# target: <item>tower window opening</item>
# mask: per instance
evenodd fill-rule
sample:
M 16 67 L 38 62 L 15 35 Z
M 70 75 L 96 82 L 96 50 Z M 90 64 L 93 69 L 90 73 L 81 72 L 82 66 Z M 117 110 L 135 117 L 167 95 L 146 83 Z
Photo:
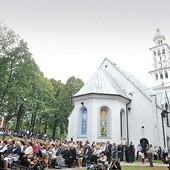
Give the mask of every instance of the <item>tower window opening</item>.
M 158 75 L 156 73 L 155 77 L 155 80 L 158 80 Z
M 169 73 L 165 72 L 165 78 L 168 78 L 168 74 Z
M 160 79 L 163 79 L 163 75 L 164 74 L 160 73 Z
M 163 59 L 166 60 L 166 55 L 163 55 Z
M 165 54 L 165 49 L 162 49 L 162 54 Z
M 158 51 L 158 55 L 161 55 L 161 53 L 159 49 Z
M 153 55 L 156 56 L 156 52 L 154 50 Z

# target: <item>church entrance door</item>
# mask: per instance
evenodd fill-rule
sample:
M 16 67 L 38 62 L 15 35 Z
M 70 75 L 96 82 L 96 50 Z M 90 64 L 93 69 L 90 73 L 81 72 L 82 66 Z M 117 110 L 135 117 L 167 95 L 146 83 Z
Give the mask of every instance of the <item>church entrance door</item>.
M 142 150 L 146 150 L 147 144 L 149 144 L 149 142 L 146 138 L 142 138 L 141 140 L 140 138 L 140 143 L 142 148 L 144 149 Z

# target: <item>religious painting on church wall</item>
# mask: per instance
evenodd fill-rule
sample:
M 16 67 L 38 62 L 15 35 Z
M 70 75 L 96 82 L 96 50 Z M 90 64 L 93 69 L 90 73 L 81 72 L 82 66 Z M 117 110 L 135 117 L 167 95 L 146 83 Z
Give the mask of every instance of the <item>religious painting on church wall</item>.
M 81 115 L 82 113 L 81 127 L 81 135 L 87 135 L 87 109 L 85 108 L 83 109 Z
M 100 132 L 101 136 L 107 136 L 107 132 L 108 134 L 107 129 L 108 114 L 106 109 L 101 109 L 100 118 Z

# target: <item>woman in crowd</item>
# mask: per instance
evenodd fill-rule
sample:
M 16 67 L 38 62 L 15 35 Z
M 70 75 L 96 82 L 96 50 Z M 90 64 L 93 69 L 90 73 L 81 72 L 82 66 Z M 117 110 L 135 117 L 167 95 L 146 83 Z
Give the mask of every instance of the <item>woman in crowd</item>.
M 79 144 L 77 144 L 76 152 L 78 164 L 79 168 L 82 168 L 83 162 L 83 155 L 84 151 L 83 146 L 82 146 Z
M 109 170 L 121 170 L 121 167 L 119 161 L 118 161 L 115 159 L 114 158 L 109 166 L 110 167 Z
M 100 155 L 100 146 L 96 145 L 98 146 L 94 147 L 94 149 L 92 153 L 90 161 L 96 163 L 97 165 L 97 160 L 99 159 Z
M 103 150 L 100 154 L 100 156 L 98 160 L 97 161 L 97 167 L 99 170 L 103 170 L 107 169 L 108 165 L 107 157 L 104 151 Z
M 15 161 L 19 160 L 21 153 L 21 142 L 20 141 L 16 141 L 15 143 L 15 147 L 13 151 L 13 153 L 6 157 L 4 157 L 4 169 L 7 170 L 8 166 L 8 164 L 12 164 L 13 161 Z

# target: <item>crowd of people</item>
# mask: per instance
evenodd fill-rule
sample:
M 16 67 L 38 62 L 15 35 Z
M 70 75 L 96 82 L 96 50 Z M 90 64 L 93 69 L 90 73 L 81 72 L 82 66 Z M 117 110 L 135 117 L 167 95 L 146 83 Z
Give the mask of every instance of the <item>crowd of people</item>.
M 121 170 L 121 161 L 125 161 L 129 163 L 133 163 L 136 159 L 141 161 L 141 163 L 145 163 L 145 161 L 149 161 L 151 167 L 153 164 L 152 159 L 157 159 L 162 160 L 166 162 L 166 158 L 168 155 L 168 151 L 166 148 L 156 147 L 152 147 L 152 145 L 147 145 L 144 149 L 140 144 L 135 148 L 132 142 L 128 143 L 122 143 L 118 144 L 109 142 L 111 141 L 103 142 L 93 142 L 91 145 L 88 140 L 85 142 L 80 141 L 72 142 L 74 141 L 60 140 L 42 141 L 35 139 L 29 139 L 18 141 L 14 141 L 11 136 L 8 141 L 4 140 L 0 142 L 0 164 L 3 169 L 7 169 L 13 162 L 18 160 L 22 160 L 20 163 L 24 166 L 31 166 L 36 164 L 35 157 L 44 161 L 46 170 L 50 167 L 57 167 L 55 166 L 61 167 L 63 166 L 72 167 L 76 165 L 80 168 L 85 167 L 91 169 L 95 169 L 104 170 L 109 168 L 111 170 L 116 169 Z

